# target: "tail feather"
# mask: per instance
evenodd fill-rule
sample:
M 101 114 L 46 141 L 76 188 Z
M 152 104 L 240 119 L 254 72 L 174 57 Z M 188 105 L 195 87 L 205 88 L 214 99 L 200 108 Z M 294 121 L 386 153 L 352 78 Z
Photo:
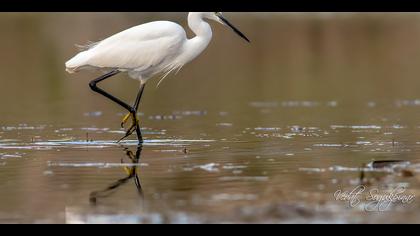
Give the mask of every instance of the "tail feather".
M 88 56 L 87 51 L 83 51 L 85 52 L 81 52 L 69 60 L 65 63 L 66 71 L 69 73 L 74 73 L 78 71 L 78 69 L 82 67 L 87 65 Z

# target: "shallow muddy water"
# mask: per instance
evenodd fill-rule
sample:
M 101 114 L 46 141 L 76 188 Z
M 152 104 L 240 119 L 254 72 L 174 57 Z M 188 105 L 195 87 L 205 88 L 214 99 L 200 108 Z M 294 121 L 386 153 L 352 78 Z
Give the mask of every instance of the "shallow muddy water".
M 5 36 L 0 39 L 0 48 L 4 55 L 1 59 L 0 118 L 0 223 L 305 223 L 419 223 L 420 161 L 420 123 L 417 118 L 420 113 L 420 63 L 420 14 L 287 14 L 225 13 L 253 41 L 249 46 L 220 26 L 214 26 L 214 40 L 204 54 L 177 74 L 170 76 L 158 89 L 154 80 L 146 88 L 139 114 L 145 143 L 139 148 L 133 136 L 118 145 L 116 141 L 125 134 L 119 125 L 125 111 L 89 90 L 88 84 L 98 73 L 85 72 L 68 76 L 64 71 L 64 62 L 78 51 L 73 45 L 103 38 L 135 24 L 164 18 L 185 24 L 185 13 L 162 14 L 150 13 L 58 13 L 38 14 L 0 13 L 0 27 Z M 119 75 L 103 86 L 128 102 L 135 97 L 138 83 Z M 386 197 L 394 191 L 394 196 L 413 197 L 407 202 L 399 198 L 390 204 L 380 199 L 379 204 L 368 197 L 375 193 Z M 356 193 L 362 189 L 361 194 L 345 196 L 345 191 Z

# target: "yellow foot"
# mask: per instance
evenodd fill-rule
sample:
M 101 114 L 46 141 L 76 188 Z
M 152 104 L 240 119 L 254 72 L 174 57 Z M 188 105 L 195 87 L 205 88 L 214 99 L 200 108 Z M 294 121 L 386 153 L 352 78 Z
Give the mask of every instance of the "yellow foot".
M 132 117 L 133 122 L 134 120 L 138 123 L 139 121 L 137 117 L 133 117 L 132 113 L 129 113 L 123 117 L 121 124 L 121 128 L 124 128 L 125 124 L 126 124 L 130 117 Z
M 124 126 L 127 122 L 130 117 L 132 117 L 132 124 L 128 130 L 126 131 L 126 135 L 119 140 L 118 143 L 122 141 L 122 140 L 126 138 L 135 132 L 137 127 L 139 126 L 139 119 L 134 115 L 131 114 L 133 113 L 128 113 L 123 119 L 121 125 L 123 129 L 124 127 Z

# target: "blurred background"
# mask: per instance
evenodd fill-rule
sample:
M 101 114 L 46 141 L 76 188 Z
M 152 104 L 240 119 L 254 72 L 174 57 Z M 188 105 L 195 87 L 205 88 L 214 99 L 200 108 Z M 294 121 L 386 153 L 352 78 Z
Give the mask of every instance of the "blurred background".
M 344 203 L 334 201 L 333 194 L 339 187 L 352 187 L 360 173 L 358 167 L 376 159 L 401 159 L 418 162 L 420 99 L 420 13 L 227 13 L 225 16 L 252 41 L 249 45 L 220 24 L 212 23 L 213 40 L 203 54 L 186 66 L 177 75 L 172 74 L 156 89 L 157 79 L 149 82 L 140 107 L 142 127 L 146 130 L 145 139 L 217 140 L 207 145 L 191 142 L 189 155 L 180 154 L 177 146 L 151 147 L 144 149 L 142 159 L 147 165 L 141 173 L 145 186 L 146 210 L 142 211 L 151 222 L 173 222 L 180 219 L 163 216 L 154 221 L 154 213 L 182 212 L 185 222 L 218 222 L 223 214 L 227 221 L 286 221 L 297 218 L 315 222 L 321 218 L 333 222 L 340 214 L 339 222 L 374 222 L 397 221 L 400 213 L 407 222 L 418 222 L 418 203 L 402 211 L 366 217 L 365 212 L 349 210 Z M 13 222 L 64 221 L 69 206 L 86 221 L 86 216 L 98 211 L 102 214 L 129 212 L 135 216 L 129 209 L 138 203 L 127 187 L 120 195 L 105 202 L 101 210 L 90 208 L 87 199 L 90 192 L 118 179 L 122 169 L 80 168 L 61 164 L 116 162 L 125 154 L 116 147 L 83 151 L 73 146 L 47 147 L 27 144 L 36 141 L 69 140 L 86 140 L 86 135 L 95 140 L 116 140 L 122 135 L 119 126 L 124 110 L 89 90 L 88 82 L 101 74 L 88 71 L 70 75 L 65 72 L 64 63 L 79 51 L 76 46 L 100 40 L 132 26 L 155 20 L 168 20 L 177 22 L 185 28 L 189 37 L 194 36 L 187 26 L 187 13 L 149 13 L 0 13 L 0 20 L 0 128 L 0 220 Z M 123 75 L 119 75 L 101 85 L 107 90 L 126 101 L 134 101 L 139 83 Z M 392 183 L 405 182 L 413 191 L 419 187 L 416 179 L 392 180 Z M 264 210 L 237 211 L 245 206 L 262 204 Z M 279 203 L 292 202 L 285 207 L 277 208 Z M 50 204 L 49 210 L 40 211 L 46 204 Z M 192 212 L 204 218 L 190 217 Z M 121 207 L 121 199 L 129 202 Z M 306 208 L 295 208 L 303 203 Z M 135 223 L 145 218 L 134 218 Z M 32 196 L 30 202 L 24 196 Z
M 374 101 L 392 102 L 399 99 L 410 100 L 418 98 L 420 43 L 419 14 L 375 13 L 369 14 L 331 13 L 226 13 L 224 14 L 252 39 L 252 44 L 247 44 L 221 25 L 213 22 L 214 38 L 207 50 L 178 74 L 172 76 L 157 90 L 155 84 L 149 85 L 142 110 L 147 113 L 157 108 L 162 112 L 170 110 L 172 106 L 195 108 L 205 106 L 209 109 L 231 109 L 240 111 L 239 102 L 282 100 L 303 100 L 334 101 L 353 104 Z M 187 26 L 186 13 L 1 13 L 0 24 L 2 32 L 0 47 L 3 55 L 0 59 L 2 102 L 1 106 L 2 122 L 25 122 L 25 114 L 31 114 L 31 120 L 58 122 L 67 117 L 77 118 L 78 110 L 96 110 L 117 111 L 117 107 L 92 94 L 87 85 L 97 74 L 86 72 L 69 76 L 64 70 L 64 62 L 78 52 L 75 44 L 84 44 L 102 39 L 127 28 L 149 21 L 166 19 L 178 22 L 187 29 L 188 34 L 192 36 Z M 130 100 L 136 95 L 136 81 L 113 79 L 109 86 L 121 97 Z M 343 113 L 355 120 L 364 114 Z

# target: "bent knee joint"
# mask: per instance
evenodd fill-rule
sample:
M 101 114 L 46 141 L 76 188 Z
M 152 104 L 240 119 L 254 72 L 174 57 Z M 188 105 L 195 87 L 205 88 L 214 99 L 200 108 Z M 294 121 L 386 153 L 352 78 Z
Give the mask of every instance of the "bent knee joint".
M 93 81 L 89 83 L 89 87 L 93 90 L 95 90 L 93 91 L 97 90 L 97 87 L 96 82 Z

